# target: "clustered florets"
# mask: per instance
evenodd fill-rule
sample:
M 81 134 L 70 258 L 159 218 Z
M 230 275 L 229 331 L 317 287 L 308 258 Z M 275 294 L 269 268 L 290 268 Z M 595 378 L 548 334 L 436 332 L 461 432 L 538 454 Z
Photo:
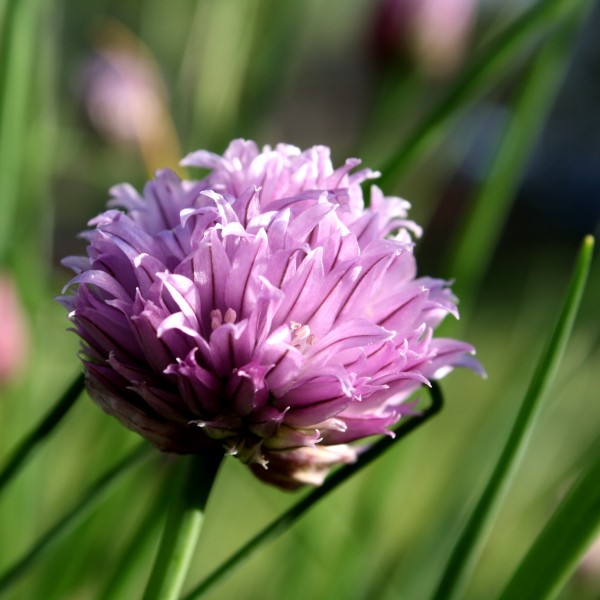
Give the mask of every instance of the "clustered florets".
M 389 433 L 388 427 L 412 409 L 406 400 L 418 387 L 458 366 L 479 369 L 471 346 L 463 342 L 433 337 L 433 329 L 448 314 L 457 312 L 446 281 L 417 277 L 411 236 L 421 232 L 407 217 L 408 203 L 372 187 L 369 206 L 365 207 L 361 183 L 378 175 L 367 169 L 353 172 L 359 161 L 352 159 L 334 171 L 327 147 L 314 147 L 303 152 L 289 144 L 259 150 L 253 141 L 235 140 L 222 157 L 202 150 L 189 155 L 181 164 L 211 170 L 203 180 L 185 181 L 166 169 L 147 184 L 141 197 L 129 184 L 113 187 L 110 209 L 89 222 L 87 257 L 69 257 L 64 263 L 76 272 L 74 294 L 61 297 L 82 341 L 88 391 L 103 409 L 166 451 L 197 454 L 217 445 L 251 466 L 256 476 L 282 487 L 320 483 L 333 465 L 355 460 L 357 449 L 349 443 L 371 435 Z

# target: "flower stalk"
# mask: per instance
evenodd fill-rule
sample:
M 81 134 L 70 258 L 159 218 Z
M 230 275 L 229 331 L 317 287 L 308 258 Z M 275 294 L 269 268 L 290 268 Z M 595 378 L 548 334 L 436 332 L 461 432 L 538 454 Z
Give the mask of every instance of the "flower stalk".
M 152 572 L 147 585 L 143 600 L 175 600 L 179 597 L 193 554 L 203 521 L 206 504 L 220 464 L 221 454 L 207 453 L 192 456 L 184 459 L 185 463 L 176 475 L 179 479 L 179 486 L 171 505 Z

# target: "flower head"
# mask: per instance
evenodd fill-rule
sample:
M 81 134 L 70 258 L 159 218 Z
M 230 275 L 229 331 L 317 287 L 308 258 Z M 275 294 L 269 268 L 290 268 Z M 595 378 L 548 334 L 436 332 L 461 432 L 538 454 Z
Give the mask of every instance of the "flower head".
M 411 234 L 419 235 L 419 228 L 407 218 L 408 203 L 372 187 L 369 208 L 365 207 L 361 183 L 378 175 L 367 169 L 355 171 L 360 161 L 352 159 L 334 170 L 327 147 L 313 147 L 303 152 L 287 144 L 261 150 L 251 141 L 235 140 L 222 157 L 202 150 L 191 154 L 181 164 L 210 170 L 206 177 L 197 181 L 182 181 L 171 171 L 159 171 L 140 196 L 129 184 L 113 187 L 110 209 L 89 222 L 87 257 L 70 257 L 63 262 L 77 273 L 69 285 L 77 285 L 74 293 L 61 298 L 83 343 L 82 353 L 90 395 L 108 412 L 167 452 L 196 453 L 217 445 L 246 462 L 260 478 L 286 488 L 319 483 L 333 465 L 356 460 L 357 449 L 349 443 L 376 434 L 389 434 L 389 427 L 411 410 L 406 400 L 416 389 L 459 365 L 479 370 L 472 347 L 463 342 L 433 337 L 433 329 L 448 314 L 457 312 L 446 281 L 417 277 Z

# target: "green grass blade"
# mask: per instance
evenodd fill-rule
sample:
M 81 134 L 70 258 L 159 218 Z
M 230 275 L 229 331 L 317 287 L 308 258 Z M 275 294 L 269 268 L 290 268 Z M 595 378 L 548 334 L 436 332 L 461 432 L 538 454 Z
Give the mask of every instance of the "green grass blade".
M 19 445 L 14 451 L 8 460 L 6 465 L 0 473 L 0 493 L 6 485 L 18 471 L 25 461 L 40 444 L 55 428 L 59 424 L 81 394 L 84 388 L 84 375 L 82 374 L 75 379 L 56 404 L 42 421 Z
M 407 139 L 403 139 L 398 149 L 381 169 L 382 175 L 377 184 L 384 189 L 391 189 L 413 163 L 429 149 L 440 135 L 444 126 L 453 117 L 486 91 L 513 67 L 516 58 L 535 41 L 539 41 L 542 36 L 563 17 L 565 10 L 571 10 L 576 1 L 570 3 L 565 0 L 542 0 L 534 5 L 508 26 L 480 51 L 457 78 L 447 91 L 426 115 L 417 123 Z
M 584 239 L 577 261 L 565 303 L 549 343 L 540 360 L 509 436 L 494 470 L 484 490 L 454 548 L 433 598 L 437 600 L 451 600 L 463 597 L 464 588 L 490 528 L 498 507 L 527 444 L 544 394 L 550 384 L 565 348 L 580 302 L 585 286 L 592 258 L 594 242 L 590 235 Z
M 528 163 L 528 158 L 537 140 L 564 76 L 571 56 L 574 34 L 579 30 L 583 15 L 588 13 L 593 3 L 588 0 L 584 0 L 579 6 L 543 44 L 531 66 L 492 164 L 473 200 L 473 207 L 459 235 L 446 272 L 457 279 L 454 291 L 464 300 L 460 307 L 462 315 L 469 314 L 468 306 L 488 265 L 505 223 L 514 197 Z
M 190 88 L 184 92 L 192 101 L 189 132 L 193 136 L 185 141 L 193 147 L 219 147 L 235 133 L 234 128 L 240 114 L 244 84 L 249 65 L 253 57 L 251 50 L 259 29 L 260 0 L 241 2 L 237 0 L 222 0 L 214 3 L 199 3 L 182 64 L 182 79 L 187 79 L 186 85 Z M 226 38 L 229 42 L 223 43 Z
M 147 443 L 143 442 L 91 485 L 83 495 L 78 503 L 70 510 L 54 525 L 32 545 L 30 549 L 0 576 L 0 594 L 10 587 L 51 545 L 74 530 L 103 500 L 125 474 L 143 458 L 149 456 Z
M 348 479 L 371 463 L 393 445 L 439 412 L 443 405 L 443 396 L 437 383 L 433 382 L 430 390 L 431 394 L 431 405 L 419 414 L 401 422 L 400 426 L 395 429 L 395 438 L 387 437 L 380 440 L 365 452 L 361 456 L 356 463 L 343 467 L 334 473 L 318 488 L 311 492 L 260 532 L 238 551 L 216 569 L 197 586 L 185 596 L 183 600 L 194 600 L 199 598 L 227 576 L 256 550 L 278 537 L 290 528 L 297 520 L 320 500 Z
M 549 600 L 557 595 L 577 565 L 586 548 L 593 540 L 600 526 L 600 452 L 596 451 L 586 468 L 552 515 L 500 596 L 499 600 Z
M 17 211 L 20 180 L 22 176 L 27 136 L 25 132 L 28 126 L 27 111 L 36 45 L 31 40 L 36 38 L 36 31 L 38 12 L 38 0 L 10 0 L 4 7 L 2 27 L 0 31 L 0 178 L 2 185 L 0 196 L 0 263 L 6 261 L 13 242 L 14 219 Z
M 165 484 L 170 471 L 166 477 L 161 475 L 161 480 L 157 488 L 154 500 L 149 506 L 140 521 L 138 526 L 116 562 L 116 569 L 105 584 L 99 591 L 96 597 L 98 600 L 122 598 L 128 598 L 132 595 L 127 589 L 138 571 L 143 570 L 147 558 L 151 559 L 154 548 L 150 548 L 150 544 L 158 533 L 159 527 L 163 524 L 165 513 L 172 495 L 171 491 Z

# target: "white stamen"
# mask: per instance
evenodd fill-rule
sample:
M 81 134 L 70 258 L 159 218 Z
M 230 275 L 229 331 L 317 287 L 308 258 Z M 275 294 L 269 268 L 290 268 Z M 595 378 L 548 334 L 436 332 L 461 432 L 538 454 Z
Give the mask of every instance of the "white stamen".
M 224 323 L 232 324 L 236 322 L 237 314 L 235 310 L 231 308 L 226 309 L 224 317 L 220 309 L 216 309 L 211 311 L 210 315 L 211 319 L 211 329 L 214 330 L 220 326 Z
M 304 325 L 297 329 L 294 333 L 294 339 L 298 340 L 302 340 L 307 338 L 311 335 L 310 328 L 308 325 Z
M 223 319 L 225 323 L 230 323 L 230 324 L 235 322 L 237 316 L 235 311 L 231 308 L 227 308 Z
M 301 349 L 306 345 L 313 345 L 316 340 L 315 336 L 311 332 L 309 325 L 303 325 L 299 322 L 291 321 L 290 324 L 290 328 L 292 332 L 292 344 L 297 348 Z
M 223 320 L 221 311 L 218 309 L 214 309 L 216 310 L 211 311 L 210 315 L 211 319 L 211 329 L 214 330 L 222 324 Z

